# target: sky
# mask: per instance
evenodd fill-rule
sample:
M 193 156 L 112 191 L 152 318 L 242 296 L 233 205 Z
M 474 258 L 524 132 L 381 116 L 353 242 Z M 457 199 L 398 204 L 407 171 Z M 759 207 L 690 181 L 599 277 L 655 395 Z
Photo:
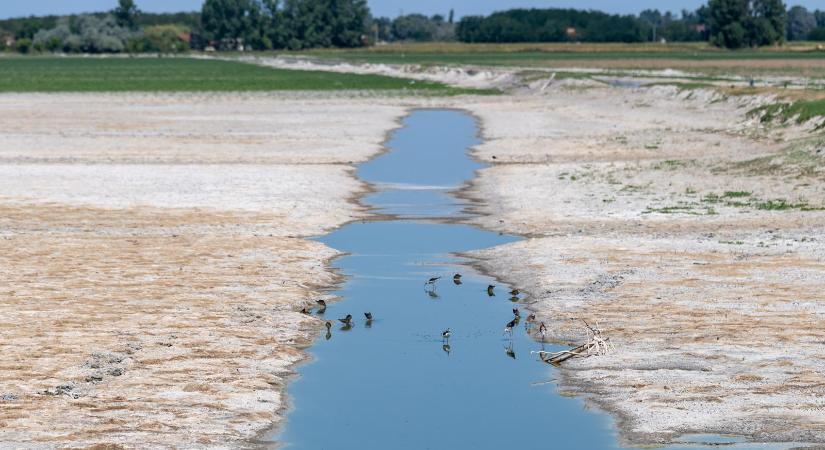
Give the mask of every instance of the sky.
M 456 17 L 475 14 L 487 14 L 493 11 L 519 7 L 568 7 L 582 9 L 597 9 L 613 13 L 637 13 L 642 10 L 652 8 L 677 12 L 683 9 L 696 9 L 707 0 L 368 0 L 374 15 L 394 17 L 400 14 L 417 12 L 430 15 L 438 13 L 446 15 L 451 8 L 455 9 Z M 113 8 L 117 0 L 0 0 L 0 18 L 17 17 L 29 15 L 61 14 L 108 10 Z M 200 9 L 203 0 L 135 0 L 139 7 L 143 10 L 155 12 L 168 12 Z M 791 0 L 786 2 L 789 6 L 798 4 L 813 9 L 825 9 L 825 0 Z

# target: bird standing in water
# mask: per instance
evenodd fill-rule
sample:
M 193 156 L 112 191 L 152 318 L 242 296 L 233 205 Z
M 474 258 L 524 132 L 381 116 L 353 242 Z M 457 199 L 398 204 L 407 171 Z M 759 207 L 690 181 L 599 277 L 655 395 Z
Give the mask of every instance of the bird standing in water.
M 513 308 L 512 311 L 514 315 L 516 318 L 520 318 L 520 312 L 518 308 Z
M 489 297 L 495 296 L 494 290 L 495 286 L 496 285 L 488 285 L 487 289 L 487 293 Z
M 509 334 L 512 338 L 512 329 L 517 325 L 517 321 L 518 320 L 514 319 L 513 320 L 507 323 L 504 330 L 504 334 Z
M 429 285 L 430 286 L 435 287 L 437 281 L 441 279 L 441 276 L 437 276 L 439 277 L 433 277 L 429 278 L 425 285 Z
M 445 330 L 441 333 L 443 341 L 448 341 L 451 335 L 451 329 L 449 328 Z
M 338 319 L 340 322 L 347 326 L 350 326 L 352 322 L 352 315 L 350 314 L 349 313 L 346 317 Z
M 327 304 L 326 303 L 323 299 L 318 299 L 320 300 L 316 300 L 316 302 L 322 310 L 327 308 Z
M 547 330 L 546 326 L 544 322 L 541 322 L 540 326 L 539 327 L 539 333 L 541 334 L 542 340 L 544 340 L 546 336 L 546 332 Z
M 517 296 L 521 293 L 520 292 L 519 290 L 514 288 L 508 293 L 512 296 Z
M 445 344 L 442 345 L 442 350 L 449 356 L 451 351 L 451 347 L 450 345 L 445 343 Z
M 462 280 L 462 275 L 458 273 L 457 273 L 453 276 L 453 280 L 454 284 L 459 285 L 463 284 L 462 283 L 461 278 Z
M 332 325 L 332 322 L 328 321 L 326 321 L 325 324 L 326 329 L 326 333 L 325 337 L 327 341 L 328 340 L 332 337 L 331 329 Z

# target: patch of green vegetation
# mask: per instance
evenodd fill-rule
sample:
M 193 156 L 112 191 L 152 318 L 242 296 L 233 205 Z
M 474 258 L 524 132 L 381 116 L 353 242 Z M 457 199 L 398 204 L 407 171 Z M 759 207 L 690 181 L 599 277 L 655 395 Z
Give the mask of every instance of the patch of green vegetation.
M 719 241 L 720 244 L 737 245 L 744 245 L 744 242 L 740 240 L 735 240 L 737 241 Z
M 439 83 L 418 81 L 375 75 L 350 74 L 316 71 L 299 71 L 274 69 L 245 63 L 218 60 L 183 58 L 148 58 L 10 57 L 0 59 L 0 92 L 111 92 L 134 91 L 150 92 L 191 91 L 219 91 L 346 90 L 389 90 L 428 94 L 447 95 L 466 93 L 491 93 L 486 91 L 458 89 Z
M 818 140 L 810 140 L 800 148 L 781 153 L 759 157 L 744 161 L 736 162 L 729 165 L 716 167 L 712 171 L 716 173 L 730 171 L 742 171 L 752 175 L 763 175 L 792 174 L 798 176 L 808 176 L 817 175 L 823 169 L 823 158 L 809 149 L 823 143 Z
M 689 91 L 701 89 L 713 89 L 717 87 L 711 83 L 696 81 L 688 82 L 668 81 L 663 82 L 659 82 L 647 84 L 644 86 L 673 86 L 677 88 L 677 90 L 681 92 L 685 91 Z
M 687 167 L 695 164 L 695 162 L 691 160 L 665 160 L 659 162 L 652 166 L 652 169 L 657 170 L 674 170 Z
M 715 215 L 718 213 L 712 208 L 708 207 L 703 209 L 705 211 L 697 210 L 696 205 L 690 204 L 681 205 L 667 206 L 658 208 L 652 207 L 648 207 L 641 213 L 646 214 L 654 213 L 665 214 L 677 214 L 700 215 Z
M 719 196 L 714 193 L 710 193 L 702 197 L 701 201 L 705 203 L 719 203 L 721 200 Z
M 818 211 L 825 210 L 825 208 L 812 206 L 805 202 L 792 203 L 782 199 L 770 200 L 756 204 L 757 209 L 771 211 L 781 211 L 795 209 L 802 211 Z
M 752 193 L 747 191 L 726 191 L 723 195 L 724 198 L 738 198 L 749 197 L 753 194 Z
M 792 120 L 799 125 L 815 119 L 825 118 L 825 99 L 824 99 L 790 102 L 782 102 L 765 105 L 754 109 L 748 112 L 749 117 L 758 117 L 762 123 L 772 123 L 774 122 L 787 123 Z M 818 124 L 817 129 L 821 129 L 825 128 L 825 120 L 822 123 Z

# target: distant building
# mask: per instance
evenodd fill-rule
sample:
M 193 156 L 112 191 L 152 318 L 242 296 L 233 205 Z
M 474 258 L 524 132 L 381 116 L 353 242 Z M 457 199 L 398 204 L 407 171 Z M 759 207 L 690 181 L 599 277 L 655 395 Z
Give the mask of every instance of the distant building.
M 191 43 L 192 39 L 192 33 L 188 32 L 179 32 L 177 36 L 179 40 L 187 44 L 187 45 Z

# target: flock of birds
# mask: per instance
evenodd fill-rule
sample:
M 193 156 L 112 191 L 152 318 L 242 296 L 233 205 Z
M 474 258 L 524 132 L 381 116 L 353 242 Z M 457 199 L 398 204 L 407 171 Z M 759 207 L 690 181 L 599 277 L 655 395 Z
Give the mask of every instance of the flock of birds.
M 521 319 L 521 314 L 519 308 L 512 308 L 514 318 L 506 324 L 504 330 L 504 335 L 508 336 L 512 339 L 513 328 L 517 326 Z M 532 313 L 525 318 L 528 329 L 536 322 L 536 315 Z M 452 334 L 451 328 L 448 328 L 441 333 L 443 342 L 447 343 Z M 542 321 L 539 326 L 539 332 L 543 341 L 546 336 L 546 325 Z M 512 300 L 518 300 L 519 290 L 514 288 L 509 292 Z M 491 297 L 495 296 L 495 285 L 488 285 L 487 290 L 487 294 Z M 428 280 L 426 284 L 435 287 L 435 283 L 442 277 L 433 277 Z M 452 281 L 459 286 L 461 283 L 461 274 L 455 274 Z
M 521 318 L 521 314 L 518 308 L 512 308 L 513 318 L 505 326 L 503 335 L 508 335 L 512 341 L 513 330 L 520 322 Z M 425 282 L 425 286 L 431 295 L 435 292 L 437 282 L 443 278 L 440 276 L 430 278 Z M 448 328 L 441 332 L 442 340 L 446 352 L 449 353 L 449 340 L 452 334 L 451 328 Z M 343 330 L 349 330 L 353 325 L 353 318 L 352 314 L 348 314 L 344 317 L 337 320 L 343 325 Z M 536 323 L 536 315 L 531 313 L 526 319 L 526 326 L 528 330 Z M 538 330 L 543 342 L 545 338 L 547 329 L 544 322 L 540 322 Z M 323 314 L 327 307 L 325 300 L 321 299 L 316 301 L 319 308 L 318 314 Z M 325 322 L 326 332 L 326 338 L 330 339 L 333 322 L 329 320 Z M 520 291 L 514 288 L 510 290 L 511 300 L 515 301 L 519 300 Z M 365 312 L 366 326 L 371 327 L 373 320 L 373 314 L 370 312 Z M 456 285 L 462 285 L 462 274 L 456 273 L 453 277 L 453 283 Z M 495 285 L 488 285 L 486 291 L 489 297 L 495 297 Z M 309 310 L 305 308 L 300 312 L 306 314 L 310 314 Z

